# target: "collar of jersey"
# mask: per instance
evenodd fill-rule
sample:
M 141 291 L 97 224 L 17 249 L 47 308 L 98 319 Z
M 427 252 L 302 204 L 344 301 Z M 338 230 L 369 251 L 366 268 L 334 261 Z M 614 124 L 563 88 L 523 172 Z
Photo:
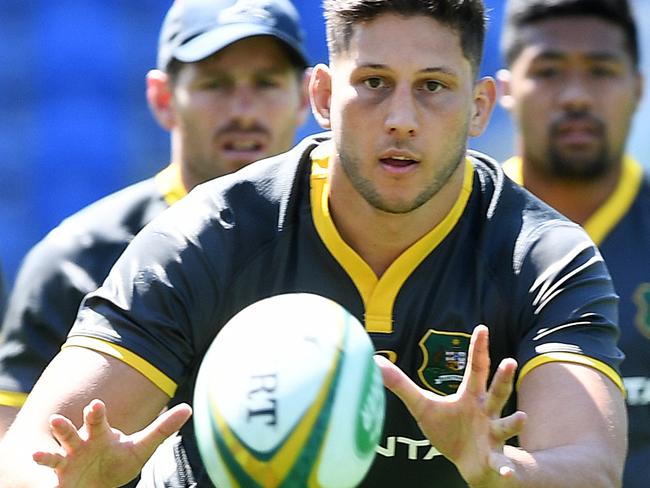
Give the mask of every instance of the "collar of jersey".
M 609 233 L 627 213 L 638 193 L 641 185 L 643 172 L 642 166 L 631 156 L 625 155 L 623 162 L 621 175 L 615 189 L 609 197 L 586 222 L 583 226 L 593 241 L 598 245 L 602 243 Z M 514 182 L 525 187 L 523 173 L 523 164 L 520 157 L 512 157 L 503 164 L 504 171 Z
M 471 194 L 474 169 L 470 159 L 466 159 L 464 180 L 461 192 L 449 213 L 439 224 L 404 252 L 386 271 L 381 278 L 377 277 L 368 264 L 343 240 L 335 226 L 330 214 L 328 201 L 329 193 L 328 165 L 332 147 L 331 143 L 324 143 L 312 152 L 311 189 L 311 203 L 312 217 L 318 234 L 330 252 L 352 279 L 363 300 L 365 312 L 365 326 L 368 332 L 389 333 L 393 332 L 393 309 L 395 300 L 402 285 L 417 267 L 453 229 L 463 213 Z
M 158 173 L 155 177 L 155 182 L 157 187 L 167 204 L 171 206 L 186 195 L 187 191 L 183 185 L 179 165 L 172 163 Z

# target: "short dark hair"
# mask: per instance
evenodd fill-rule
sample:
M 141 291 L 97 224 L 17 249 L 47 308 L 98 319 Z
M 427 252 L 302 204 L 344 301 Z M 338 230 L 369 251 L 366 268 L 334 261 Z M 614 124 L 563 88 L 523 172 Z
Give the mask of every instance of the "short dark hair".
M 521 30 L 528 25 L 544 20 L 569 16 L 581 16 L 596 17 L 620 27 L 625 35 L 625 47 L 633 62 L 634 67 L 638 69 L 639 57 L 639 52 L 637 28 L 629 2 L 625 0 L 508 0 L 501 40 L 501 51 L 505 61 L 508 66 L 512 65 L 525 46 L 521 34 Z
M 348 49 L 354 26 L 359 23 L 372 20 L 384 13 L 393 13 L 407 17 L 418 15 L 428 16 L 459 33 L 463 54 L 470 62 L 476 74 L 481 61 L 487 20 L 483 0 L 324 0 L 324 14 L 326 22 L 327 39 L 328 49 L 331 57 Z

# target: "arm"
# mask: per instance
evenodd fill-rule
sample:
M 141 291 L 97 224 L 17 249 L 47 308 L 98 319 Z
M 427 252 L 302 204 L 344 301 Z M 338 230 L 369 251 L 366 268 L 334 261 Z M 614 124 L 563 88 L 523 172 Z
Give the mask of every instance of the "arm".
M 519 392 L 519 407 L 528 414 L 528 422 L 520 436 L 522 449 L 507 448 L 508 454 L 517 464 L 517 471 L 521 479 L 521 486 L 613 487 L 620 486 L 627 445 L 627 420 L 623 396 L 616 386 L 600 372 L 586 366 L 568 363 L 548 363 L 532 370 L 523 380 Z
M 465 480 L 474 488 L 503 487 L 549 488 L 553 487 L 588 488 L 620 486 L 626 447 L 626 416 L 622 394 L 612 382 L 596 370 L 576 364 L 550 363 L 535 368 L 523 379 L 519 393 L 519 406 L 526 414 L 519 412 L 501 419 L 501 412 L 512 390 L 515 364 L 513 360 L 503 360 L 488 389 L 489 364 L 487 328 L 479 325 L 473 333 L 465 376 L 457 393 L 443 397 L 420 388 L 395 366 L 379 359 L 386 386 L 402 399 L 434 447 L 454 463 Z M 505 440 L 520 434 L 521 448 L 504 446 Z
M 39 486 L 47 487 L 120 486 L 136 476 L 157 445 L 174 432 L 189 418 L 190 410 L 187 406 L 170 410 L 154 421 L 169 399 L 166 395 L 140 373 L 118 360 L 90 350 L 72 347 L 65 349 L 52 361 L 37 384 L 0 445 L 0 479 L 9 486 L 17 488 Z M 105 402 L 111 425 L 129 435 L 124 436 L 108 428 L 101 403 L 95 402 L 84 412 L 86 424 L 78 433 L 60 416 L 49 417 L 53 414 L 59 414 L 70 419 L 75 426 L 82 425 L 82 411 L 95 397 Z M 44 466 L 38 466 L 32 457 L 35 452 L 41 452 L 36 457 Z M 51 435 L 50 425 L 57 439 Z

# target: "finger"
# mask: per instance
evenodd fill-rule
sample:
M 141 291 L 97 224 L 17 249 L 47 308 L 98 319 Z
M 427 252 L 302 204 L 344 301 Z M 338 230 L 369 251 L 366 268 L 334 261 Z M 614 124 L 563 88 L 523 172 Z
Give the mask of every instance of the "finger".
M 486 391 L 490 368 L 488 328 L 484 325 L 479 325 L 475 327 L 471 337 L 468 356 L 468 364 L 461 385 L 471 393 L 477 396 L 483 395 Z
M 491 453 L 489 458 L 489 462 L 490 468 L 504 478 L 513 478 L 515 475 L 515 468 L 513 464 L 508 457 L 500 453 Z
M 64 450 L 69 453 L 79 448 L 82 443 L 82 441 L 74 424 L 67 418 L 59 414 L 55 414 L 50 417 L 49 422 L 51 433 L 59 443 Z
M 88 436 L 88 439 L 96 438 L 107 434 L 111 429 L 106 414 L 106 408 L 104 402 L 95 398 L 84 408 L 83 415 L 84 426 Z
M 44 466 L 49 467 L 53 469 L 63 467 L 66 461 L 65 457 L 60 454 L 40 451 L 32 453 L 32 459 L 38 464 Z
M 398 367 L 384 357 L 376 354 L 374 358 L 377 365 L 380 369 L 384 381 L 384 385 L 397 396 L 398 396 L 416 420 L 419 420 L 420 416 L 426 397 L 422 389 L 416 384 Z
M 517 365 L 516 360 L 509 358 L 502 360 L 493 378 L 489 388 L 486 404 L 486 413 L 491 416 L 496 417 L 500 416 L 501 412 L 509 399 L 513 389 L 513 383 Z
M 527 417 L 524 412 L 518 411 L 506 417 L 498 419 L 492 421 L 490 427 L 492 435 L 496 442 L 501 445 L 511 438 L 521 433 L 524 427 Z
M 180 429 L 190 417 L 192 413 L 191 407 L 187 404 L 183 403 L 175 406 L 162 414 L 157 418 L 143 430 L 131 436 L 135 450 L 137 450 L 139 456 L 146 458 L 150 457 L 158 446 L 166 439 Z

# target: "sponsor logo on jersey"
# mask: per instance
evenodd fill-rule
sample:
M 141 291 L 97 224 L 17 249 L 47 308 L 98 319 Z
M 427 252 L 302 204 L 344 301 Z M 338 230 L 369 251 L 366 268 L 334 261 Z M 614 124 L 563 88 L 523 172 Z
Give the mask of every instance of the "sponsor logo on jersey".
M 650 283 L 642 283 L 637 288 L 634 294 L 634 301 L 637 307 L 637 312 L 635 320 L 636 328 L 646 337 L 650 339 Z
M 419 343 L 423 353 L 423 361 L 418 370 L 418 374 L 421 380 L 430 390 L 443 395 L 448 395 L 456 392 L 462 380 L 466 364 L 470 338 L 470 334 L 462 333 L 441 331 L 429 329 Z
M 377 454 L 386 457 L 403 457 L 412 460 L 429 460 L 442 454 L 436 448 L 432 446 L 429 440 L 425 439 L 412 439 L 402 436 L 387 436 L 383 445 L 379 444 L 376 448 Z

